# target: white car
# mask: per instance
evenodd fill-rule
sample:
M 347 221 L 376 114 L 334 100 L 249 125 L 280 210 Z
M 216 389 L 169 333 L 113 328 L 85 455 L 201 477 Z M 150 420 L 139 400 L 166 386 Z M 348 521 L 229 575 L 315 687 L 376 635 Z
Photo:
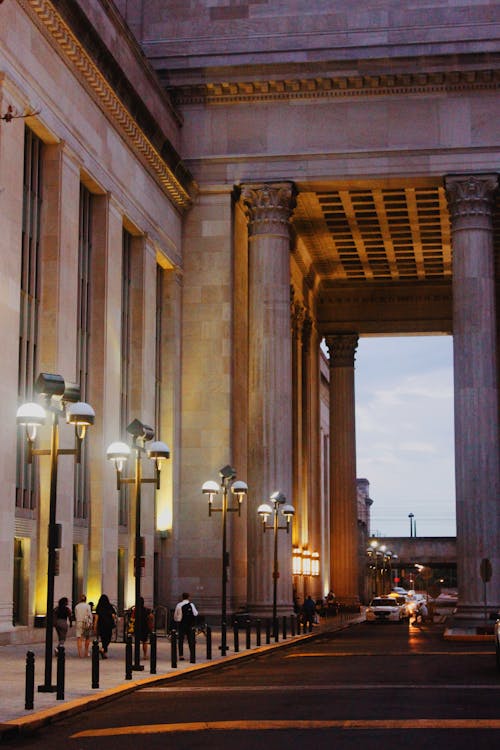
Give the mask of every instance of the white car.
M 417 604 L 411 597 L 404 595 L 399 594 L 393 591 L 387 595 L 390 598 L 395 600 L 401 607 L 403 611 L 403 617 L 408 618 L 413 615 L 416 608 Z
M 400 622 L 404 619 L 405 615 L 404 609 L 395 598 L 387 596 L 388 597 L 377 597 L 372 600 L 366 611 L 366 622 L 372 622 L 393 621 Z

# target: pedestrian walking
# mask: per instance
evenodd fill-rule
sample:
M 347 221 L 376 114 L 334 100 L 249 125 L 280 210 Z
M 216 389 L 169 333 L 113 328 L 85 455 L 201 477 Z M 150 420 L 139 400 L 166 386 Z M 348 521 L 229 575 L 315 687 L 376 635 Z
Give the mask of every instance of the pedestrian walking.
M 143 597 L 140 597 L 140 611 L 139 634 L 143 649 L 143 655 L 145 659 L 147 656 L 147 650 L 150 633 L 154 630 L 154 613 L 150 608 L 146 608 L 145 606 Z M 136 620 L 136 615 L 135 606 L 131 608 L 128 631 L 128 634 L 132 636 L 135 634 Z
M 178 641 L 179 659 L 184 660 L 183 649 L 184 637 L 187 637 L 188 645 L 193 634 L 194 629 L 198 612 L 194 604 L 190 600 L 190 594 L 185 591 L 182 595 L 182 600 L 176 606 L 174 612 L 174 620 L 177 624 L 178 636 Z
M 303 612 L 304 624 L 308 629 L 312 629 L 312 626 L 314 622 L 316 613 L 316 607 L 315 603 L 310 595 L 308 595 L 305 600 L 302 608 Z
M 71 626 L 72 614 L 68 604 L 68 597 L 62 597 L 58 602 L 57 606 L 54 610 L 54 625 L 59 641 L 59 646 L 64 646 L 66 640 L 68 629 Z M 57 649 L 55 653 L 57 656 Z
M 101 641 L 101 647 L 100 651 L 102 659 L 108 659 L 108 648 L 116 622 L 116 611 L 114 607 L 110 602 L 107 594 L 102 594 L 100 597 L 96 607 L 96 623 L 95 621 L 96 633 Z
M 86 594 L 81 594 L 79 603 L 74 607 L 75 625 L 77 643 L 78 657 L 89 657 L 90 640 L 93 628 L 93 616 L 91 608 L 86 599 Z

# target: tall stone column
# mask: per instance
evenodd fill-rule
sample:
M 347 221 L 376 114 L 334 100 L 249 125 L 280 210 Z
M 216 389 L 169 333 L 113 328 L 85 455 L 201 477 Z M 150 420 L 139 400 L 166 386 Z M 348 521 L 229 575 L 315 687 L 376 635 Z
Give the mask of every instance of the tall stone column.
M 247 212 L 249 232 L 249 279 L 248 466 L 249 499 L 248 506 L 248 604 L 253 611 L 269 612 L 272 601 L 273 579 L 273 555 L 272 532 L 264 534 L 256 512 L 258 505 L 267 500 L 273 492 L 279 490 L 292 502 L 292 372 L 290 310 L 290 219 L 294 204 L 294 186 L 290 183 L 243 185 L 241 198 Z M 277 597 L 278 607 L 290 607 L 292 601 L 291 536 L 280 530 L 278 542 L 280 576 L 278 580 Z
M 345 603 L 355 605 L 359 603 L 358 579 L 358 540 L 356 472 L 355 409 L 354 384 L 354 359 L 358 341 L 358 334 L 339 334 L 325 337 L 330 357 L 330 561 L 330 577 L 331 585 L 338 599 Z
M 492 609 L 500 607 L 500 515 L 499 511 L 500 491 L 498 386 L 496 340 L 495 282 L 492 214 L 494 193 L 498 185 L 497 175 L 452 176 L 445 179 L 452 226 L 453 265 L 453 326 L 454 360 L 457 542 L 458 616 L 482 615 L 484 608 L 484 587 L 479 573 L 482 558 L 489 558 L 492 564 L 493 576 L 487 587 L 487 600 Z

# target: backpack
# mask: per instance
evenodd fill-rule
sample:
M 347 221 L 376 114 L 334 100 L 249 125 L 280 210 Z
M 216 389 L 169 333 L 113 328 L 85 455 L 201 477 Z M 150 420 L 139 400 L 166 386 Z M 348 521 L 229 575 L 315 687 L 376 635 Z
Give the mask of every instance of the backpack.
M 182 606 L 182 621 L 183 625 L 191 626 L 195 623 L 195 618 L 192 606 L 190 602 L 188 602 Z

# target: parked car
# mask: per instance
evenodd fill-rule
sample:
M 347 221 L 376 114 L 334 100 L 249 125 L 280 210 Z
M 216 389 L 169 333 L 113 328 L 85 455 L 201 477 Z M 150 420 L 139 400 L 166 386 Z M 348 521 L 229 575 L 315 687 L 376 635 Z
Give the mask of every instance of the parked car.
M 496 658 L 496 662 L 497 668 L 500 672 L 500 619 L 498 619 L 495 624 L 494 629 L 495 640 Z
M 403 607 L 398 602 L 395 598 L 389 596 L 385 597 L 377 597 L 372 600 L 366 611 L 366 622 L 389 621 L 394 621 L 399 622 L 403 620 L 405 616 Z
M 408 593 L 407 590 L 402 587 L 395 586 L 391 589 L 393 593 L 397 593 L 402 595 L 406 595 Z
M 403 617 L 408 618 L 413 614 L 416 608 L 416 602 L 406 595 L 399 594 L 393 591 L 387 596 L 393 599 L 399 604 L 403 611 Z

